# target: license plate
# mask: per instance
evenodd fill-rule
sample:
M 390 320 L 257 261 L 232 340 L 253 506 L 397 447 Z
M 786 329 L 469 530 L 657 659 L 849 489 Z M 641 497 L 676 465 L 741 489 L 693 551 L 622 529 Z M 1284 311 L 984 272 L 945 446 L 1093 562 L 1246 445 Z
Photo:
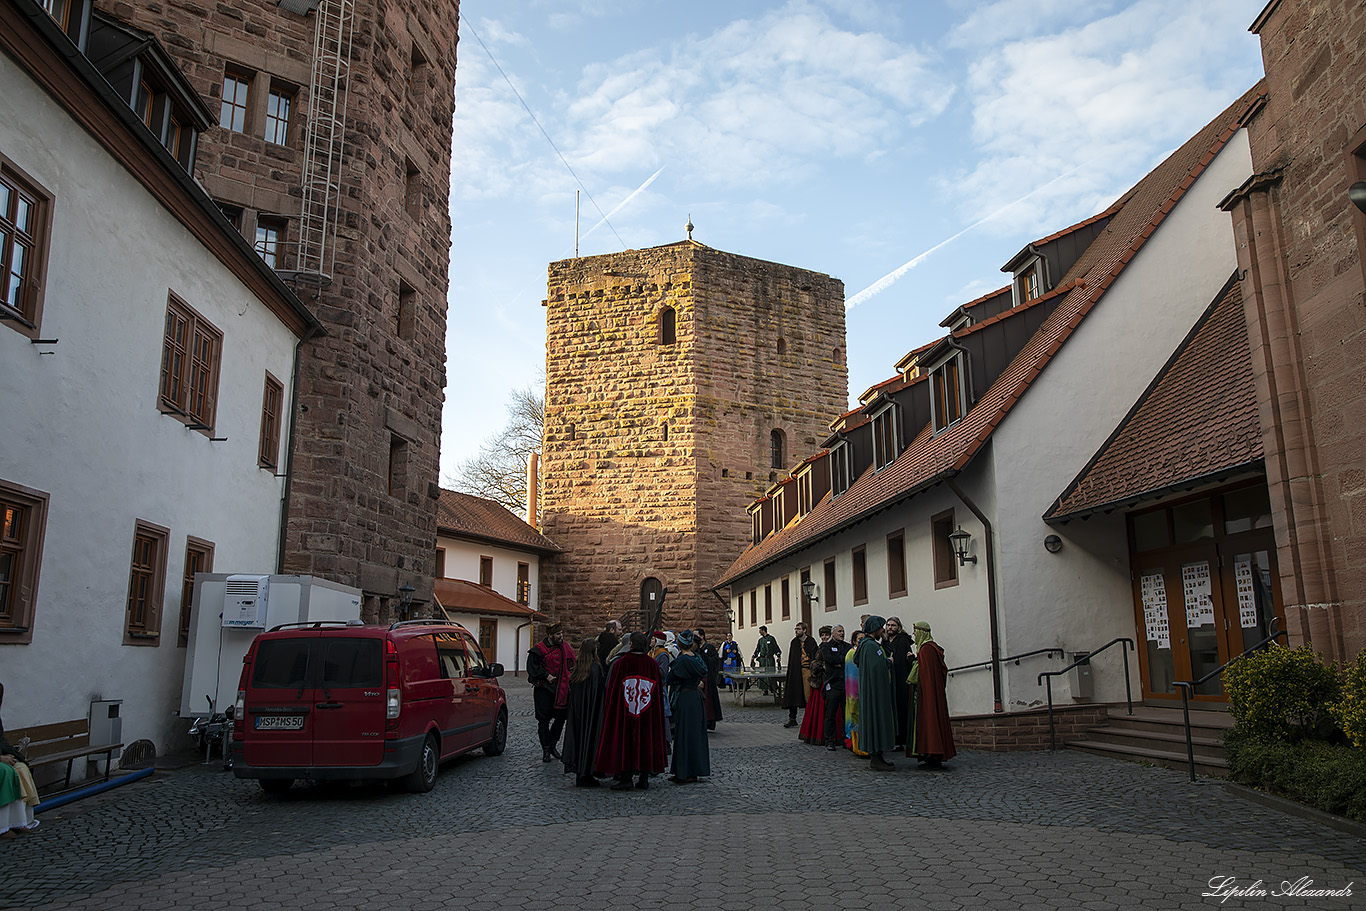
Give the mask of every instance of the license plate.
M 255 730 L 301 730 L 304 725 L 305 715 L 272 715 L 270 716 L 255 716 Z

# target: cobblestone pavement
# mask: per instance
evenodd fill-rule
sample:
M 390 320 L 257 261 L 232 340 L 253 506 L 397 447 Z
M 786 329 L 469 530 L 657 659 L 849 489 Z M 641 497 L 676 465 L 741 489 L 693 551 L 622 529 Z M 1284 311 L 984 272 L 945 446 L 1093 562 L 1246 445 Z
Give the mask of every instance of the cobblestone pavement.
M 502 757 L 469 756 L 446 765 L 432 793 L 414 796 L 379 787 L 297 786 L 281 800 L 210 765 L 169 772 L 42 814 L 36 834 L 0 842 L 0 907 L 32 909 L 230 908 L 235 909 L 515 909 L 690 908 L 747 911 L 752 908 L 1193 908 L 1221 905 L 1219 897 L 1201 897 L 1212 877 L 1233 877 L 1237 887 L 1261 882 L 1267 895 L 1224 900 L 1223 907 L 1358 908 L 1366 901 L 1366 840 L 1241 799 L 1214 782 L 1188 783 L 1183 773 L 1081 754 L 966 752 L 942 772 L 923 771 L 899 756 L 895 773 L 878 774 L 846 752 L 832 753 L 798 742 L 779 708 L 730 706 L 711 742 L 712 778 L 700 784 L 674 787 L 661 778 L 647 791 L 576 789 L 557 763 L 541 763 L 526 684 L 508 680 L 512 719 L 508 749 Z M 1316 888 L 1352 887 L 1351 899 L 1269 894 L 1306 876 Z

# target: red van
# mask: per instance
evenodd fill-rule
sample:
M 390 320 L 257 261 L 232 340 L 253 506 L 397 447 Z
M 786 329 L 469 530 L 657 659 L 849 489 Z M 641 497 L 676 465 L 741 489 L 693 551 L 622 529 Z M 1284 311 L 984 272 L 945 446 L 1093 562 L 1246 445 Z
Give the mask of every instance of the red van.
M 297 779 L 327 780 L 402 779 L 409 790 L 424 792 L 432 789 L 441 761 L 480 747 L 491 757 L 504 752 L 508 715 L 504 691 L 496 678 L 505 672 L 501 664 L 489 664 L 467 629 L 449 621 L 414 620 L 381 627 L 335 621 L 281 625 L 257 636 L 244 659 L 234 715 L 233 768 L 238 778 L 256 778 L 268 793 L 284 792 Z

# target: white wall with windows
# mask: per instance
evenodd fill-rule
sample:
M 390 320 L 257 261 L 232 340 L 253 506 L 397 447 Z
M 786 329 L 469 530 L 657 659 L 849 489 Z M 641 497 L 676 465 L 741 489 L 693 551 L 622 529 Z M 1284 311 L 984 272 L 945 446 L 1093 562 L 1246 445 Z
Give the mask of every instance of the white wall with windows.
M 464 580 L 481 583 L 481 560 L 491 560 L 492 576 L 491 588 L 500 595 L 538 610 L 539 598 L 539 576 L 540 556 L 536 552 L 438 534 L 437 549 L 444 551 L 444 563 L 443 578 Z M 527 565 L 527 589 L 523 597 L 519 597 L 519 565 Z
M 1000 656 L 1004 658 L 1050 647 L 1070 654 L 1094 649 L 1115 638 L 1137 636 L 1123 516 L 1096 517 L 1055 529 L 1040 518 L 1112 433 L 1237 268 L 1232 228 L 1217 202 L 1252 173 L 1245 131 L 1232 137 L 994 432 L 988 445 L 953 481 L 994 526 Z M 759 635 L 749 613 L 749 591 L 756 590 L 763 623 L 763 587 L 808 565 L 821 590 L 821 606 L 813 611 L 813 626 L 841 622 L 850 636 L 864 614 L 897 615 L 908 625 L 922 618 L 929 622 L 951 668 L 990 660 L 990 644 L 985 527 L 947 485 L 938 485 L 850 529 L 733 583 L 731 609 L 745 613 L 732 625 L 747 659 Z M 1037 674 L 1063 667 L 1071 658 L 1036 656 L 1002 666 L 1003 701 L 1006 711 L 1042 706 L 1046 696 Z M 992 712 L 994 699 L 989 669 L 954 674 L 948 682 L 949 709 L 955 715 Z M 950 526 L 968 532 L 977 562 L 955 567 L 956 580 L 947 583 L 935 553 L 934 522 L 952 511 Z M 1093 666 L 1094 702 L 1119 702 L 1125 698 L 1124 664 L 1116 646 Z M 908 590 L 902 598 L 889 596 L 886 536 L 904 528 Z M 854 551 L 862 546 L 867 576 L 867 603 L 854 603 Z M 823 565 L 832 556 L 836 567 L 835 610 L 829 612 Z M 1055 705 L 1071 702 L 1070 684 L 1066 676 L 1053 680 Z M 767 624 L 786 651 L 794 620 Z M 1043 538 L 1056 532 L 1065 542 L 1059 554 L 1046 552 Z M 1139 692 L 1139 666 L 1132 653 L 1128 669 L 1134 693 Z
M 0 424 L 0 480 L 47 495 L 42 543 L 19 558 L 41 561 L 35 589 L 27 592 L 26 633 L 0 633 L 6 724 L 17 727 L 86 718 L 92 699 L 122 699 L 123 740 L 149 739 L 161 752 L 174 745 L 188 723 L 176 718 L 186 654 L 176 640 L 187 544 L 211 545 L 213 571 L 270 573 L 275 570 L 282 484 L 273 469 L 258 467 L 266 374 L 285 381 L 281 413 L 287 415 L 296 335 L 132 175 L 7 56 L 0 57 L 0 153 L 52 195 L 43 306 L 38 343 L 0 321 Z M 201 428 L 160 408 L 168 301 L 173 294 L 220 334 L 211 425 Z M 139 522 L 159 542 L 141 554 L 155 563 L 137 581 L 131 571 Z M 129 625 L 130 583 L 148 584 L 138 624 Z

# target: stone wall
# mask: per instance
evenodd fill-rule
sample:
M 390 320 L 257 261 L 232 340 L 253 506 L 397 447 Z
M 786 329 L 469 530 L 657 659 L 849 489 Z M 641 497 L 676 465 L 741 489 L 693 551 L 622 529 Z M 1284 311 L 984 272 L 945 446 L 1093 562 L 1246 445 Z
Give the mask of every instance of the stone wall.
M 430 600 L 434 565 L 440 424 L 445 382 L 445 342 L 450 230 L 449 187 L 458 2 L 364 0 L 356 5 L 345 148 L 338 173 L 342 199 L 332 280 L 319 291 L 300 284 L 299 295 L 324 322 L 328 334 L 303 345 L 294 461 L 283 571 L 316 575 L 366 590 L 366 617 L 388 616 L 388 603 L 404 581 L 416 588 L 416 600 Z M 216 116 L 219 110 L 225 69 L 242 75 L 251 86 L 244 132 L 215 127 L 200 137 L 196 175 L 220 204 L 237 213 L 244 236 L 253 239 L 260 219 L 281 218 L 287 226 L 277 269 L 294 270 L 301 198 L 303 143 L 316 12 L 303 17 L 282 10 L 271 0 L 195 5 L 143 0 L 96 0 L 99 8 L 157 35 Z M 294 93 L 288 141 L 280 146 L 265 140 L 266 100 L 271 89 Z M 269 568 L 217 567 L 226 571 L 265 571 Z
M 1275 523 L 1282 588 L 1293 641 L 1309 641 L 1331 658 L 1353 657 L 1366 646 L 1366 362 L 1366 301 L 1364 297 L 1366 218 L 1351 205 L 1346 190 L 1353 181 L 1366 179 L 1366 7 L 1356 0 L 1288 1 L 1270 4 L 1252 28 L 1261 38 L 1266 74 L 1267 104 L 1248 122 L 1256 179 L 1225 205 L 1234 215 Z
M 1021 751 L 1050 749 L 1048 709 L 1032 709 L 1017 712 L 959 716 L 950 718 L 956 748 L 960 750 Z M 1067 706 L 1054 706 L 1055 743 L 1060 748 L 1067 739 L 1074 739 L 1104 722 L 1110 707 L 1106 705 L 1079 704 Z
M 822 274 L 724 253 L 689 242 L 550 264 L 547 298 L 546 418 L 542 460 L 542 531 L 565 551 L 543 567 L 543 610 L 565 621 L 570 634 L 595 631 L 606 620 L 639 609 L 641 582 L 653 576 L 668 588 L 664 623 L 670 627 L 702 625 L 716 636 L 726 630 L 725 605 L 709 588 L 748 543 L 750 525 L 744 507 L 782 473 L 771 466 L 770 437 L 775 428 L 783 434 L 785 468 L 814 451 L 832 419 L 845 409 L 847 400 L 842 283 Z M 676 341 L 666 343 L 662 313 L 674 311 Z

